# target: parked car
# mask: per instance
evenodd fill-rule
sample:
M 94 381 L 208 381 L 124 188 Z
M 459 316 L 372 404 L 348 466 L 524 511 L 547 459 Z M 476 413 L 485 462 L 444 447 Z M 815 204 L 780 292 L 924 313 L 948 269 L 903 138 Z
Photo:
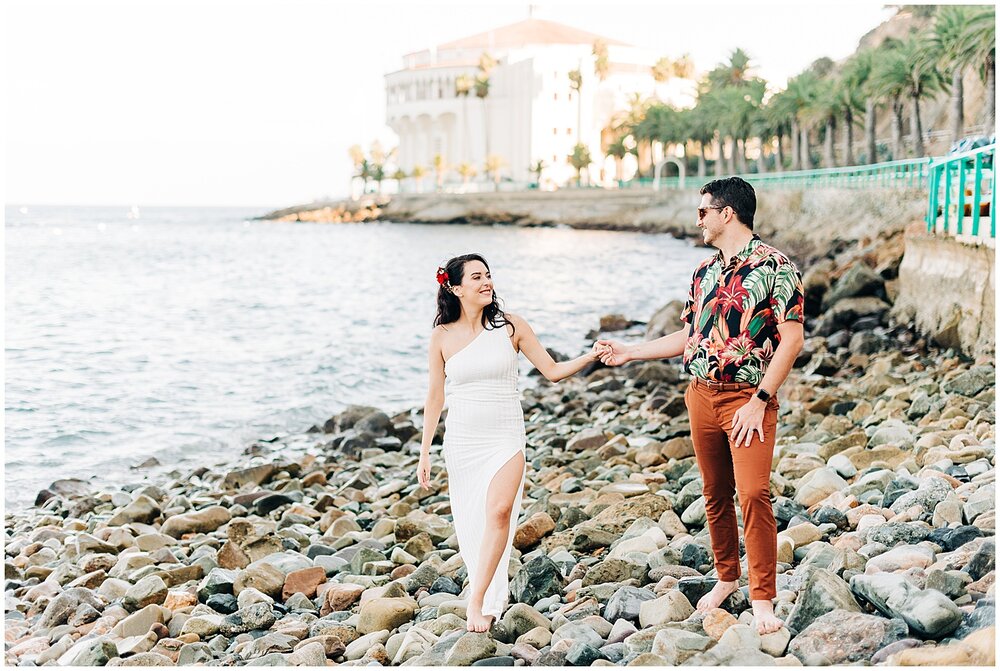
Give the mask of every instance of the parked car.
M 960 154 L 992 144 L 995 144 L 995 135 L 989 136 L 969 136 L 961 139 L 952 144 L 947 155 L 952 156 Z M 982 164 L 983 168 L 992 168 L 993 159 L 992 155 L 985 155 Z M 967 162 L 969 166 L 974 165 L 974 160 L 970 158 Z

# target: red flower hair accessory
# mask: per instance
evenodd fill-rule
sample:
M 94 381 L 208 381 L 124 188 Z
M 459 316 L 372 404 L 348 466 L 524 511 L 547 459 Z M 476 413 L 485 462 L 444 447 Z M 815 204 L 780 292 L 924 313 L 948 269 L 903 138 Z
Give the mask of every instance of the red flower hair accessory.
M 449 282 L 449 276 L 447 272 L 443 267 L 439 267 L 437 271 L 436 277 L 439 285 L 444 285 Z

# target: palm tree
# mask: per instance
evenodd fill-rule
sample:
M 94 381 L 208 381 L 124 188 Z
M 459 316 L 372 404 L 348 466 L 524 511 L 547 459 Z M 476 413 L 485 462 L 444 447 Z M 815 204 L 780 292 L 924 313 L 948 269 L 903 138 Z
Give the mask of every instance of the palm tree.
M 806 70 L 790 80 L 786 88 L 787 101 L 785 103 L 792 115 L 793 151 L 792 169 L 808 170 L 812 168 L 809 142 L 810 124 L 808 120 L 808 110 L 818 92 L 819 84 L 819 76 L 812 71 Z
M 623 180 L 623 158 L 630 153 L 626 143 L 626 136 L 620 136 L 607 148 L 607 155 L 612 156 L 615 160 L 616 171 L 615 178 L 620 187 Z
M 697 173 L 698 177 L 704 177 L 706 173 L 706 146 L 712 141 L 713 133 L 713 127 L 709 125 L 709 121 L 699 108 L 695 107 L 681 111 L 681 124 L 684 128 L 689 139 L 699 145 Z
M 592 52 L 595 58 L 594 65 L 594 70 L 599 80 L 603 82 L 606 78 L 609 70 L 609 58 L 607 44 L 605 40 L 601 39 L 596 39 L 593 45 Z
M 732 109 L 733 119 L 737 137 L 739 171 L 744 174 L 748 172 L 746 157 L 746 141 L 753 134 L 755 121 L 760 113 L 763 98 L 766 91 L 766 83 L 763 79 L 755 77 L 748 80 L 741 86 L 736 89 L 740 94 L 738 100 L 734 100 L 735 104 Z
M 638 172 L 640 176 L 651 169 L 651 144 L 645 136 L 646 128 L 643 124 L 647 110 L 651 102 L 642 98 L 640 93 L 631 93 L 628 99 L 628 110 L 616 125 L 615 129 L 631 136 L 636 144 L 634 151 L 638 162 Z
M 418 164 L 413 167 L 411 172 L 411 176 L 416 181 L 417 191 L 418 193 L 422 193 L 423 189 L 423 178 L 426 174 L 426 170 L 423 166 Z
M 568 76 L 570 82 L 570 86 L 576 93 L 578 104 L 578 116 L 576 128 L 576 137 L 578 144 L 581 138 L 582 112 L 582 99 L 580 93 L 582 86 L 582 74 L 579 68 L 569 71 Z
M 933 55 L 928 49 L 924 40 L 918 37 L 910 36 L 896 47 L 894 57 L 886 59 L 887 67 L 878 71 L 879 82 L 889 89 L 896 90 L 897 84 L 901 93 L 911 99 L 911 132 L 915 156 L 920 157 L 924 156 L 924 150 L 920 112 L 920 100 L 931 96 L 943 88 L 944 79 L 935 66 Z
M 685 53 L 679 58 L 674 60 L 672 64 L 672 73 L 674 77 L 685 79 L 691 79 L 694 75 L 694 64 L 689 54 Z
M 866 144 L 868 140 L 867 114 L 869 106 L 869 99 L 864 94 L 865 85 L 871 73 L 872 60 L 870 51 L 866 50 L 855 53 L 842 68 L 836 91 L 836 96 L 839 101 L 844 120 L 844 165 L 854 165 L 855 161 L 853 149 L 853 133 L 855 122 L 855 114 L 864 109 L 866 113 Z M 874 152 L 874 116 L 871 125 L 871 141 L 872 147 L 868 150 Z M 874 114 L 874 102 L 871 101 L 872 114 Z
M 489 156 L 490 148 L 490 138 L 488 112 L 488 107 L 486 99 L 489 93 L 490 83 L 490 79 L 486 74 L 481 74 L 475 78 L 475 95 L 482 101 L 483 105 L 485 148 L 487 156 Z
M 363 192 L 367 190 L 367 161 L 361 146 L 356 144 L 349 147 L 348 152 L 354 168 L 356 177 L 361 177 L 364 179 Z M 352 189 L 353 192 L 353 184 Z
M 643 134 L 652 141 L 663 144 L 663 154 L 667 155 L 673 144 L 683 141 L 684 137 L 677 110 L 665 103 L 657 102 L 650 106 L 647 110 L 643 126 Z
M 697 117 L 697 122 L 692 126 L 697 130 L 702 131 L 701 137 L 705 145 L 712 145 L 715 156 L 713 171 L 716 177 L 721 177 L 725 173 L 724 158 L 724 133 L 719 129 L 724 123 L 725 112 L 724 105 L 720 104 L 718 92 L 709 89 L 707 79 L 703 79 L 699 84 L 698 96 L 695 110 Z
M 591 159 L 590 152 L 586 145 L 577 142 L 573 149 L 573 153 L 568 157 L 571 164 L 576 171 L 577 186 L 582 186 L 582 170 L 591 164 Z
M 489 94 L 490 84 L 490 75 L 497 64 L 497 60 L 487 52 L 483 52 L 480 56 L 478 64 L 478 74 L 475 79 L 474 86 L 475 94 L 483 103 L 484 124 L 485 132 L 485 148 L 486 156 L 490 157 L 490 141 L 489 143 L 490 132 L 488 114 L 488 107 L 486 99 Z
M 377 193 L 381 195 L 381 182 L 386 178 L 385 167 L 387 156 L 380 142 L 376 140 L 372 142 L 369 150 L 370 162 L 370 177 L 376 182 L 377 188 Z
M 785 91 L 780 91 L 771 97 L 763 110 L 762 114 L 766 128 L 776 137 L 775 168 L 776 172 L 783 172 L 784 166 L 783 139 L 787 132 L 791 139 L 792 170 L 798 169 L 798 128 L 795 116 L 794 99 Z
M 376 183 L 376 193 L 381 196 L 381 186 L 382 182 L 386 177 L 385 168 L 383 164 L 374 164 L 371 173 L 371 177 Z
M 836 129 L 836 122 L 841 110 L 840 102 L 837 93 L 840 84 L 831 77 L 821 80 L 821 85 L 817 90 L 810 102 L 803 110 L 803 119 L 810 127 L 819 124 L 824 127 L 823 158 L 823 167 L 828 168 L 835 167 L 834 150 L 834 140 Z
M 737 157 L 741 173 L 746 171 L 745 141 L 751 132 L 751 120 L 763 97 L 765 86 L 763 80 L 751 76 L 752 65 L 749 55 L 740 48 L 731 52 L 728 62 L 721 63 L 707 73 L 700 85 L 700 93 L 706 94 L 706 108 L 710 110 L 719 130 L 720 142 L 729 141 L 728 171 L 735 174 Z M 717 175 L 720 170 L 717 163 Z
M 489 76 L 497 64 L 497 60 L 487 52 L 482 52 L 478 62 L 478 68 L 481 73 L 487 76 Z
M 447 167 L 444 157 L 440 154 L 435 154 L 432 161 L 433 169 L 435 173 L 435 186 L 436 190 L 440 190 L 443 186 L 443 180 Z
M 974 62 L 979 62 L 981 66 L 980 75 L 985 84 L 986 90 L 986 98 L 983 113 L 984 121 L 987 128 L 992 129 L 995 122 L 995 32 L 996 20 L 994 7 L 989 6 L 979 10 L 969 18 L 962 40 L 975 55 Z
M 963 38 L 973 14 L 972 7 L 957 5 L 945 5 L 938 9 L 928 36 L 928 45 L 935 57 L 940 68 L 951 73 L 951 103 L 952 143 L 956 142 L 962 137 L 964 128 L 964 102 L 963 75 L 966 68 L 977 60 L 977 52 L 973 43 Z
M 484 168 L 486 174 L 488 178 L 491 178 L 494 183 L 494 191 L 499 191 L 500 171 L 506 164 L 503 158 L 498 155 L 489 155 L 485 161 Z
M 892 159 L 902 159 L 902 115 L 903 109 L 902 98 L 905 93 L 908 69 L 905 59 L 898 48 L 899 41 L 888 38 L 877 52 L 867 89 L 870 95 L 887 101 L 892 115 L 891 129 L 893 149 Z
M 463 149 L 461 156 L 467 159 L 470 152 L 470 135 L 468 125 L 468 121 L 467 100 L 475 85 L 475 81 L 471 75 L 465 73 L 457 75 L 454 82 L 456 97 L 461 97 L 463 101 L 462 105 L 463 131 Z
M 651 68 L 651 72 L 654 79 L 657 83 L 663 83 L 670 79 L 673 74 L 673 65 L 669 58 L 661 56 Z
M 456 171 L 462 178 L 463 189 L 467 186 L 470 179 L 476 175 L 476 170 L 468 162 L 463 162 L 457 167 Z
M 876 162 L 875 132 L 877 100 L 871 91 L 870 82 L 878 51 L 871 49 L 866 49 L 853 54 L 844 65 L 841 74 L 838 94 L 843 106 L 843 112 L 845 119 L 845 165 L 851 165 L 855 163 L 853 151 L 853 130 L 855 114 L 864 109 L 865 148 L 866 159 L 868 163 Z
M 741 86 L 746 80 L 752 67 L 750 56 L 739 47 L 731 52 L 728 62 L 719 65 L 707 74 L 708 82 L 712 89 L 719 89 L 731 86 Z
M 535 176 L 535 187 L 538 188 L 540 187 L 541 176 L 546 167 L 547 167 L 543 160 L 540 159 L 532 163 L 528 170 Z
M 689 54 L 685 54 L 674 61 L 666 57 L 659 58 L 651 68 L 651 72 L 654 79 L 657 83 L 663 83 L 674 77 L 686 79 L 690 79 L 694 73 L 694 66 Z

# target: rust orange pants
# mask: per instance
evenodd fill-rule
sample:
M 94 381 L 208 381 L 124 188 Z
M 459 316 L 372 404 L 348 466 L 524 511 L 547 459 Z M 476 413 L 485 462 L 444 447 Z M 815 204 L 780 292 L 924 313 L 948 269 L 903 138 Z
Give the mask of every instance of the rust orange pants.
M 733 496 L 738 495 L 743 518 L 751 600 L 770 600 L 776 596 L 777 527 L 770 498 L 769 480 L 776 434 L 778 403 L 774 397 L 766 404 L 763 422 L 764 441 L 754 432 L 749 446 L 734 446 L 730 437 L 735 412 L 748 402 L 756 392 L 755 386 L 742 389 L 714 389 L 696 379 L 688 387 L 685 394 L 697 462 L 702 476 L 708 525 L 718 578 L 724 581 L 736 581 L 740 576 L 739 531 Z

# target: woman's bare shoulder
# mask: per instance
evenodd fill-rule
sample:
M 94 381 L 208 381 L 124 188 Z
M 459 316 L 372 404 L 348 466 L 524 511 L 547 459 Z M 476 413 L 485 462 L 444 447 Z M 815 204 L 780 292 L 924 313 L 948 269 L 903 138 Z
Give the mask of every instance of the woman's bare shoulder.
M 430 336 L 430 340 L 432 344 L 440 343 L 443 338 L 445 338 L 448 333 L 447 328 L 443 325 L 436 325 L 432 330 Z

